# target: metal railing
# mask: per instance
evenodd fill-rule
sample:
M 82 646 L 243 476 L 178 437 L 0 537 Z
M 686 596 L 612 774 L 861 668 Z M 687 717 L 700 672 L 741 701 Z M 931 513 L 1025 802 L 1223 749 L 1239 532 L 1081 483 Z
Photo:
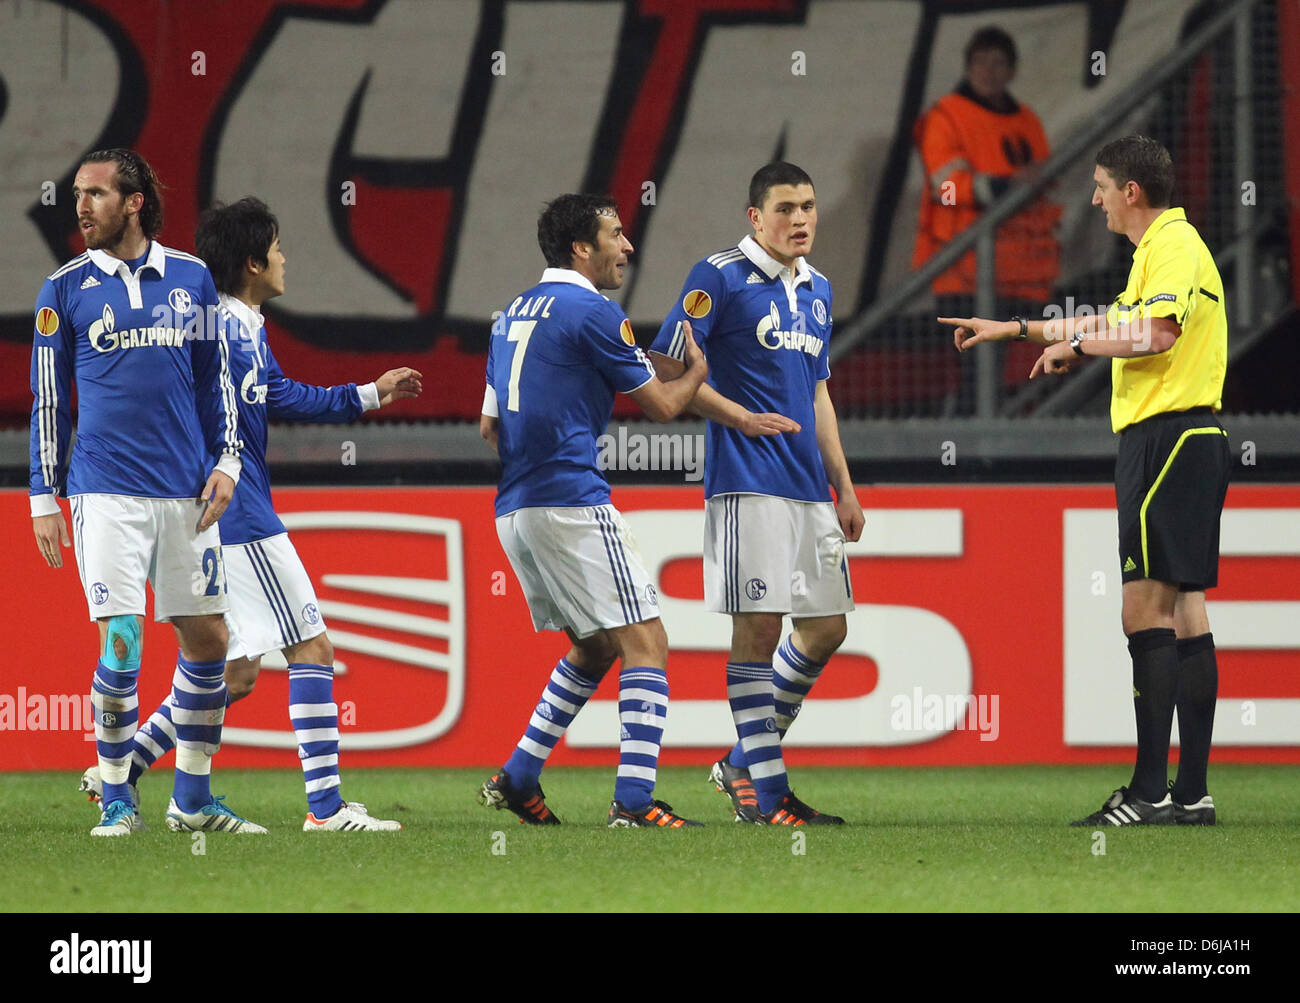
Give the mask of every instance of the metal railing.
M 996 229 L 1035 200 L 1121 123 L 1185 70 L 1228 31 L 1234 32 L 1236 122 L 1234 144 L 1237 178 L 1253 177 L 1255 132 L 1251 70 L 1251 36 L 1253 12 L 1261 0 L 1233 0 L 1172 52 L 1164 56 L 1144 80 L 1144 86 L 1114 96 L 1056 148 L 1030 182 L 1012 187 L 972 224 L 885 296 L 839 330 L 830 348 L 832 363 L 854 351 L 917 298 L 928 294 L 932 282 L 974 248 L 976 256 L 975 312 L 977 316 L 995 317 L 996 305 L 994 262 Z M 1251 217 L 1251 207 L 1242 202 L 1236 207 L 1234 243 L 1217 256 L 1236 259 L 1231 295 L 1235 326 L 1242 331 L 1255 329 L 1255 240 L 1260 230 Z M 998 403 L 999 357 L 993 352 L 976 352 L 975 357 L 975 417 L 995 418 Z M 1068 383 L 1056 383 L 1052 400 L 1039 408 L 1038 414 L 1060 413 L 1064 407 L 1090 396 L 1110 369 L 1094 364 Z

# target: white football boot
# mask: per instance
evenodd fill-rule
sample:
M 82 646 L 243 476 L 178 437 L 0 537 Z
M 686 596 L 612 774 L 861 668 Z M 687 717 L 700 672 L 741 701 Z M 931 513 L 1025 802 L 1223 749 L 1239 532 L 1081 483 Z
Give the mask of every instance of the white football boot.
M 304 822 L 303 831 L 312 832 L 339 831 L 397 831 L 403 828 L 398 821 L 375 819 L 368 814 L 364 804 L 356 802 L 343 802 L 342 807 L 333 815 L 323 820 L 317 819 L 314 814 L 309 812 Z

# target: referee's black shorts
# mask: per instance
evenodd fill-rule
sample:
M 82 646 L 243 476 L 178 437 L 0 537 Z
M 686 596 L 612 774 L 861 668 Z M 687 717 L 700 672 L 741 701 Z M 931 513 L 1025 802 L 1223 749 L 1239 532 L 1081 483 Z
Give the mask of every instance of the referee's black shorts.
M 1150 579 L 1178 585 L 1182 591 L 1201 591 L 1217 585 L 1220 517 L 1229 481 L 1231 458 L 1227 434 L 1209 407 L 1159 414 L 1127 427 L 1121 434 L 1116 467 L 1116 490 L 1119 526 L 1119 552 L 1123 582 Z

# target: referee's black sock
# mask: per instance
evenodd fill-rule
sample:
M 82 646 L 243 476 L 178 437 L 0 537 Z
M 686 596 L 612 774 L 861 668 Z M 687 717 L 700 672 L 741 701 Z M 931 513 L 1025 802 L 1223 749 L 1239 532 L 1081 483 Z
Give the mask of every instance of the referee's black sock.
M 1173 800 L 1184 805 L 1194 804 L 1207 794 L 1207 773 L 1218 687 L 1217 659 L 1212 633 L 1177 640 L 1179 669 L 1176 687 L 1177 714 L 1180 732 L 1180 752 L 1178 772 L 1172 791 Z
M 1134 705 L 1137 729 L 1137 758 L 1130 789 L 1137 797 L 1155 804 L 1167 795 L 1167 765 L 1171 731 L 1175 708 L 1175 693 L 1179 664 L 1175 630 L 1166 628 L 1151 628 L 1128 635 L 1128 646 L 1133 662 Z

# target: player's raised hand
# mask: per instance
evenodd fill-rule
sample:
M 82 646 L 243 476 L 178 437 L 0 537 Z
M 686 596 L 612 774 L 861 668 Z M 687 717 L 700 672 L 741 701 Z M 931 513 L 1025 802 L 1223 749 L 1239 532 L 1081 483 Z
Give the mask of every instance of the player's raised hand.
M 33 528 L 38 547 L 48 566 L 60 569 L 63 565 L 60 545 L 65 548 L 72 545 L 63 515 L 61 511 L 57 513 L 32 518 Z
M 208 479 L 200 496 L 206 503 L 203 514 L 198 525 L 198 530 L 202 532 L 214 525 L 224 513 L 233 497 L 235 486 L 234 480 L 224 472 L 214 469 Z
M 798 433 L 801 429 L 801 424 L 783 415 L 775 413 L 758 413 L 748 412 L 738 427 L 741 432 L 748 437 L 756 437 L 789 433 Z
M 938 317 L 939 323 L 954 326 L 954 344 L 958 351 L 964 351 L 982 342 L 1005 340 L 1019 334 L 1019 324 L 1015 322 L 1004 322 L 972 317 L 968 318 Z
M 415 398 L 422 392 L 422 373 L 409 367 L 402 367 L 386 372 L 375 380 L 381 408 L 396 400 Z

